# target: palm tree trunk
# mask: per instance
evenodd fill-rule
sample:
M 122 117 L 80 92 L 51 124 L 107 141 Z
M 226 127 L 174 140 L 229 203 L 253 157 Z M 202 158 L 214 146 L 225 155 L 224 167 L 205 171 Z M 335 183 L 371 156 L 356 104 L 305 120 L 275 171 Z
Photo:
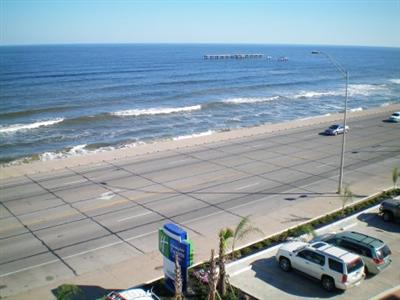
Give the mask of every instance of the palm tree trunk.
M 225 242 L 222 236 L 221 238 L 220 236 L 219 247 L 219 292 L 222 297 L 224 297 L 226 293 L 226 273 L 225 264 L 226 260 L 225 251 Z
M 174 300 L 183 300 L 182 291 L 183 284 L 182 279 L 181 270 L 178 259 L 178 256 L 176 256 L 175 259 L 175 295 Z
M 216 263 L 214 257 L 214 249 L 212 249 L 211 252 L 210 264 L 210 268 L 208 276 L 209 282 L 209 289 L 208 300 L 215 300 L 216 298 L 216 289 L 218 278 L 216 271 Z

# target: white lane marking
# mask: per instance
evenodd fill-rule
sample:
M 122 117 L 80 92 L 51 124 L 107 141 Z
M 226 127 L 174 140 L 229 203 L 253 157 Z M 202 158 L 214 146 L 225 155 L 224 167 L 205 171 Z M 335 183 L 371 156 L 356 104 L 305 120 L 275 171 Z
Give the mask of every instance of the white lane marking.
M 179 163 L 188 161 L 188 159 L 182 159 L 180 160 L 173 161 L 166 163 L 169 165 L 174 164 L 178 164 Z
M 258 182 L 251 184 L 234 189 L 236 190 L 240 190 L 255 186 L 259 184 L 259 182 Z
M 125 241 L 128 241 L 139 238 L 150 235 L 154 233 L 156 233 L 159 231 L 157 230 L 153 230 L 153 231 L 146 233 L 141 234 L 130 238 L 125 239 Z
M 79 180 L 68 182 L 62 184 L 61 186 L 70 185 L 78 183 L 83 183 L 88 181 L 86 179 L 82 179 L 80 180 Z
M 117 222 L 121 222 L 124 221 L 138 217 L 150 214 L 153 212 L 149 211 L 147 212 L 146 212 L 139 214 L 127 217 L 117 220 Z
M 128 238 L 123 241 L 119 241 L 108 244 L 98 247 L 85 251 L 77 253 L 64 257 L 61 258 L 65 259 L 71 258 L 82 255 L 99 250 L 114 246 L 120 244 L 121 244 L 125 241 L 128 241 L 140 238 L 158 232 L 158 230 L 153 230 L 153 231 L 146 233 L 141 234 L 133 237 Z M 60 262 L 60 260 L 52 260 L 47 262 L 46 262 L 36 265 L 24 268 L 18 270 L 3 274 L 0 275 L 0 278 L 4 277 L 18 273 L 29 270 L 41 267 L 42 266 L 48 265 L 53 263 Z
M 39 267 L 53 263 L 57 262 L 61 262 L 58 260 L 59 259 L 50 261 L 40 264 L 28 267 L 23 268 L 18 270 L 3 274 L 0 275 L 0 278 L 17 273 L 25 271 Z
M 116 196 L 117 195 L 113 192 L 109 191 L 109 192 L 102 193 L 97 199 L 102 200 L 108 200 Z
M 221 211 L 221 210 L 207 215 L 191 219 L 187 221 L 181 223 L 183 224 L 187 224 L 192 222 L 195 221 L 210 217 L 211 216 L 223 213 L 225 211 Z

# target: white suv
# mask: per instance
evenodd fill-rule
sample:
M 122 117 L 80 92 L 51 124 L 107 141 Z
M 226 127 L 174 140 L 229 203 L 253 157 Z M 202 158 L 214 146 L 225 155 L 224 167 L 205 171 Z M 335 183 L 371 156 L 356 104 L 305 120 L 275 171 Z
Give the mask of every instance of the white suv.
M 354 254 L 342 249 L 323 242 L 309 243 L 295 241 L 283 244 L 279 249 L 276 255 L 280 268 L 287 272 L 293 268 L 309 276 L 321 281 L 323 288 L 332 292 L 336 288 L 344 290 L 357 285 L 362 281 L 365 276 L 364 271 L 364 264 L 360 256 Z

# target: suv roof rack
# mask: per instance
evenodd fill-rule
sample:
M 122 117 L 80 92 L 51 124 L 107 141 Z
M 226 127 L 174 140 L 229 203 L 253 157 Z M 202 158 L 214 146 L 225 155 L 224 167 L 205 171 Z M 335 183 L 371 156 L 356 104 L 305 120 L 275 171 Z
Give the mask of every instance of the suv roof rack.
M 366 245 L 370 245 L 374 247 L 376 246 L 380 246 L 380 244 L 384 244 L 383 241 L 373 237 L 357 232 L 351 231 L 348 233 L 351 233 L 351 236 L 349 236 L 343 235 L 342 238 L 347 239 L 351 239 L 364 244 Z M 374 242 L 378 242 L 379 245 L 373 245 Z

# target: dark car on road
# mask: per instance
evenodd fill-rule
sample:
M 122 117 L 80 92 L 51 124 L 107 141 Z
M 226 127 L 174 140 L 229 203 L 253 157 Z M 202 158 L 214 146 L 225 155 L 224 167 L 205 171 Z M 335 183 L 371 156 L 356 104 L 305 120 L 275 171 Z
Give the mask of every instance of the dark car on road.
M 313 241 L 322 241 L 350 251 L 361 256 L 365 264 L 365 269 L 367 273 L 373 274 L 377 274 L 383 271 L 390 265 L 392 261 L 390 257 L 391 251 L 389 247 L 383 241 L 368 235 L 359 232 L 349 231 L 344 231 L 337 233 L 329 233 L 316 237 Z
M 400 221 L 400 198 L 395 198 L 393 199 L 388 199 L 383 201 L 380 206 L 379 210 L 382 217 L 384 221 L 388 222 L 391 221 Z

